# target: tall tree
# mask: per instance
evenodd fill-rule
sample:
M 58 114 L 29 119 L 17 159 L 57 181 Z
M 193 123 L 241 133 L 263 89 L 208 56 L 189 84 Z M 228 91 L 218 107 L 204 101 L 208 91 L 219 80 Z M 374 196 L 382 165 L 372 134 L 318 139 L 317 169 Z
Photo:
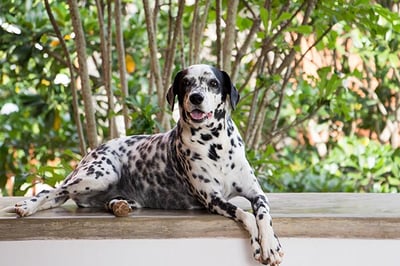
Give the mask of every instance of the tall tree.
M 86 124 L 86 130 L 88 138 L 89 145 L 91 149 L 92 149 L 98 146 L 97 127 L 95 117 L 95 110 L 93 104 L 92 91 L 91 86 L 89 81 L 89 77 L 87 65 L 86 42 L 85 37 L 82 26 L 78 5 L 76 0 L 68 0 L 68 4 L 70 8 L 71 19 L 75 34 L 75 40 L 76 48 L 78 56 L 79 68 L 79 73 L 82 92 L 82 96 L 84 103 L 85 114 Z

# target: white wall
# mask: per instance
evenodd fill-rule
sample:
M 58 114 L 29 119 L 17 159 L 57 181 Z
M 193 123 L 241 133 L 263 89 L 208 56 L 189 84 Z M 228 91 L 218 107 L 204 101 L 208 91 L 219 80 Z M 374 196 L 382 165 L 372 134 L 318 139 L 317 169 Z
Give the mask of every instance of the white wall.
M 244 239 L 222 239 L 184 239 L 140 240 L 59 240 L 45 241 L 41 240 L 31 241 L 0 241 L 0 266 L 36 265 L 47 266 L 94 265 L 98 266 L 115 265 L 119 266 L 130 265 L 169 265 L 178 266 L 182 265 L 199 266 L 225 266 L 259 265 L 253 261 L 248 241 Z M 284 246 L 285 256 L 282 266 L 351 266 L 374 266 L 378 265 L 391 266 L 399 266 L 400 240 L 318 239 L 284 238 L 280 240 Z

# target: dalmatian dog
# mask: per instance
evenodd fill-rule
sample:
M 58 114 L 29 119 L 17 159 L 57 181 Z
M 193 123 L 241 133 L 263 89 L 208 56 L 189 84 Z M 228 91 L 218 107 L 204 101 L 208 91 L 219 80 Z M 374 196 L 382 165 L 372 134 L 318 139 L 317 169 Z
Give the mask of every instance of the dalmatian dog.
M 173 110 L 175 98 L 179 100 L 180 118 L 175 128 L 168 132 L 152 135 L 140 135 L 123 137 L 111 140 L 88 153 L 73 172 L 68 175 L 60 186 L 53 190 L 44 190 L 36 196 L 18 203 L 9 210 L 22 217 L 31 215 L 38 211 L 59 206 L 69 199 L 74 200 L 79 207 L 104 207 L 117 216 L 127 216 L 134 208 L 184 209 L 205 208 L 211 212 L 231 218 L 239 223 L 249 232 L 253 254 L 256 260 L 267 265 L 280 265 L 283 253 L 278 239 L 273 230 L 269 204 L 245 155 L 244 143 L 229 113 L 235 108 L 240 98 L 227 73 L 207 65 L 193 65 L 177 74 L 167 94 L 167 100 Z M 252 206 L 253 213 L 248 212 L 227 201 L 236 196 L 242 196 L 249 200 Z

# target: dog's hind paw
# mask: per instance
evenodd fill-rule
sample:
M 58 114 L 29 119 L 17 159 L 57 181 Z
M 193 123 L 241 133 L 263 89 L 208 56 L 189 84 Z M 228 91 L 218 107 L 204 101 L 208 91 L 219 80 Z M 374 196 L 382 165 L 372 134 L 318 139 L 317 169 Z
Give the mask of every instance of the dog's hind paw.
M 112 207 L 112 211 L 115 216 L 120 217 L 128 216 L 129 214 L 132 210 L 129 204 L 126 200 L 114 200 L 111 202 L 110 203 Z
M 34 211 L 32 206 L 30 206 L 29 201 L 30 200 L 23 200 L 23 201 L 16 203 L 14 207 L 14 211 L 18 216 L 23 217 L 28 216 L 34 213 L 36 211 Z

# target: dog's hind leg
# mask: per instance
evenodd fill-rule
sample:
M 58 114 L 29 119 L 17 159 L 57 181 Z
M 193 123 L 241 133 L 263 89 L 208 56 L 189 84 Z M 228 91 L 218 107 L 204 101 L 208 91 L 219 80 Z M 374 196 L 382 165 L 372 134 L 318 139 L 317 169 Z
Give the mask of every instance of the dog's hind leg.
M 63 190 L 57 189 L 53 189 L 51 190 L 43 190 L 37 195 L 33 197 L 19 202 L 15 204 L 14 208 L 14 212 L 18 214 L 18 215 L 22 217 L 31 215 L 38 211 L 52 208 L 57 207 L 64 203 L 69 197 L 67 192 L 66 194 Z

